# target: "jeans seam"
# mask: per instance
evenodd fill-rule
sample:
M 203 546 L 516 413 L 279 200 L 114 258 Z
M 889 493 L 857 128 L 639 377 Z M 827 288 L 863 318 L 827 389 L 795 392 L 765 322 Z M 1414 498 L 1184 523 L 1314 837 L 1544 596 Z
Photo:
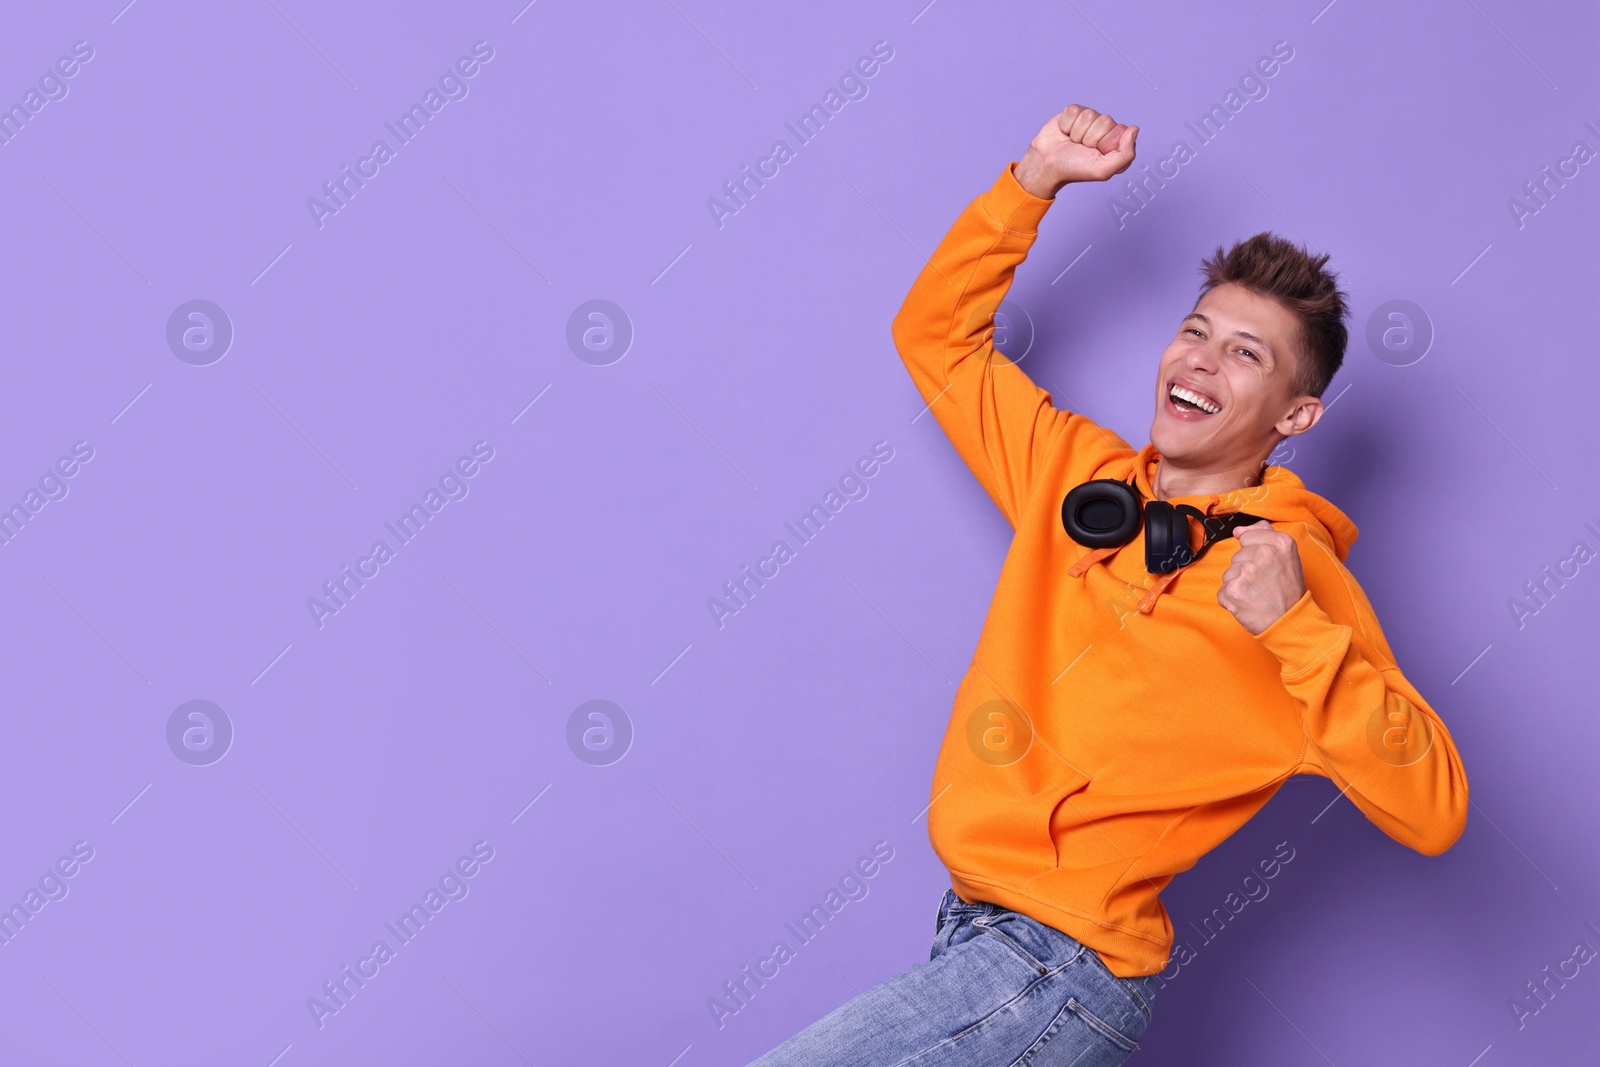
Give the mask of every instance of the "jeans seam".
M 1064 1005 L 1055 1015 L 1043 1033 L 1038 1036 L 1010 1067 L 1027 1067 L 1065 1025 L 1068 1017 L 1072 1012 L 1070 1005 Z
M 994 935 L 1010 948 L 1034 970 L 1041 975 L 1045 974 L 1051 969 L 1037 959 L 1018 941 L 1010 935 L 990 924 L 993 916 L 980 916 L 973 920 L 973 925 L 990 934 Z M 1081 949 L 1070 959 L 1062 962 L 1058 967 L 1063 967 L 1076 961 L 1085 949 Z
M 1128 1038 L 1109 1024 L 1091 1012 L 1075 997 L 1069 997 L 1068 1007 L 1081 1017 L 1093 1029 L 1100 1033 L 1119 1047 L 1130 1053 L 1136 1051 L 1140 1048 L 1139 1043 Z
M 1134 998 L 1147 1024 L 1151 1021 L 1152 1010 L 1148 1002 L 1144 997 L 1136 984 L 1124 979 L 1118 979 L 1123 983 L 1124 987 Z
M 978 1031 L 1029 995 L 1036 987 L 1062 973 L 1067 966 L 1065 964 L 1049 971 L 1045 974 L 1034 978 L 1011 998 L 997 1007 L 983 1018 L 958 1032 L 935 1043 L 919 1050 L 897 1062 L 891 1067 L 905 1067 L 930 1052 L 948 1045 L 952 1045 L 965 1037 Z
M 1130 1000 L 1141 1012 L 1147 1025 L 1151 1022 L 1152 1010 L 1149 1004 L 1139 991 L 1136 984 L 1133 980 L 1123 978 L 1110 971 L 1103 959 L 1096 952 L 1095 960 L 1101 969 L 1112 979 L 1114 983 Z

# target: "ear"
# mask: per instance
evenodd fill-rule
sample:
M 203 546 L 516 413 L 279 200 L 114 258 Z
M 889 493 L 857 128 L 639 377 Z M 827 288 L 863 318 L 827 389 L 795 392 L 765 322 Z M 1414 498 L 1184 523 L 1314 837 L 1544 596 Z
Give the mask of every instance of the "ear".
M 1325 409 L 1320 399 L 1309 394 L 1291 400 L 1289 410 L 1273 425 L 1276 432 L 1286 438 L 1303 433 L 1315 426 L 1322 416 Z

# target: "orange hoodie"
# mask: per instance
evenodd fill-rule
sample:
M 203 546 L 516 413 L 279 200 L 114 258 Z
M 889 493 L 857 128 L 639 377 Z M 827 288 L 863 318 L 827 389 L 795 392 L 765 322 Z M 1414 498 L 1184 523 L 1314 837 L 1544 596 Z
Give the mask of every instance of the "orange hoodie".
M 1066 492 L 1090 478 L 1132 478 L 1148 501 L 1159 456 L 1150 444 L 1139 450 L 1083 415 L 1063 410 L 992 344 L 993 317 L 1052 202 L 1022 189 L 1009 164 L 991 187 L 968 205 L 918 276 L 893 325 L 893 340 L 918 389 L 956 448 L 1015 531 L 973 660 L 957 691 L 932 782 L 928 835 L 962 900 L 995 902 L 1065 932 L 1097 950 L 1112 972 L 1123 977 L 1154 974 L 1167 964 L 1175 932 L 1158 894 L 1170 880 L 1242 826 L 1292 774 L 1325 775 L 1385 834 L 1426 855 L 1442 854 L 1463 832 L 1469 802 L 1464 769 L 1445 725 L 1398 669 L 1368 600 L 1343 562 L 1358 533 L 1351 521 L 1284 467 L 1270 466 L 1261 485 L 1218 495 L 1171 497 L 1209 514 L 1239 510 L 1267 519 L 1296 540 L 1308 590 L 1281 618 L 1252 636 L 1216 598 L 1238 540 L 1227 537 L 1166 583 L 1145 571 L 1143 531 L 1123 548 L 1090 551 L 1067 536 L 1059 514 Z

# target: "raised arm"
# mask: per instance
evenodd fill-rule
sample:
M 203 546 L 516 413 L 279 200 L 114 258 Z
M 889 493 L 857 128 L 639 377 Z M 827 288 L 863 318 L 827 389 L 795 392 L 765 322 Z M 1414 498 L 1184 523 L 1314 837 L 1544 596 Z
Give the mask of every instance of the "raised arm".
M 1008 164 L 991 188 L 968 204 L 919 274 L 893 324 L 893 340 L 917 388 L 957 450 L 1014 528 L 1018 523 L 1037 470 L 1053 446 L 1069 446 L 1090 470 L 1116 455 L 1134 452 L 1124 441 L 1082 415 L 1056 409 L 1049 395 L 993 346 L 994 315 L 1037 236 L 1038 225 L 1058 190 L 1070 182 L 1103 181 L 1125 170 L 1134 159 L 1137 128 L 1115 123 L 1110 117 L 1075 104 L 1051 119 L 1033 140 L 1022 162 Z

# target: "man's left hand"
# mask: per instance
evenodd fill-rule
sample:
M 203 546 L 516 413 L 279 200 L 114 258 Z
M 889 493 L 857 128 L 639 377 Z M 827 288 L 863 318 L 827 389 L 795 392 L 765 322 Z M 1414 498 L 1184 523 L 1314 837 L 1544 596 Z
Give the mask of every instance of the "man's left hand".
M 1217 599 L 1251 634 L 1259 634 L 1284 614 L 1306 591 L 1297 544 L 1289 534 L 1275 530 L 1270 522 L 1264 520 L 1235 530 L 1240 544 L 1222 578 Z

